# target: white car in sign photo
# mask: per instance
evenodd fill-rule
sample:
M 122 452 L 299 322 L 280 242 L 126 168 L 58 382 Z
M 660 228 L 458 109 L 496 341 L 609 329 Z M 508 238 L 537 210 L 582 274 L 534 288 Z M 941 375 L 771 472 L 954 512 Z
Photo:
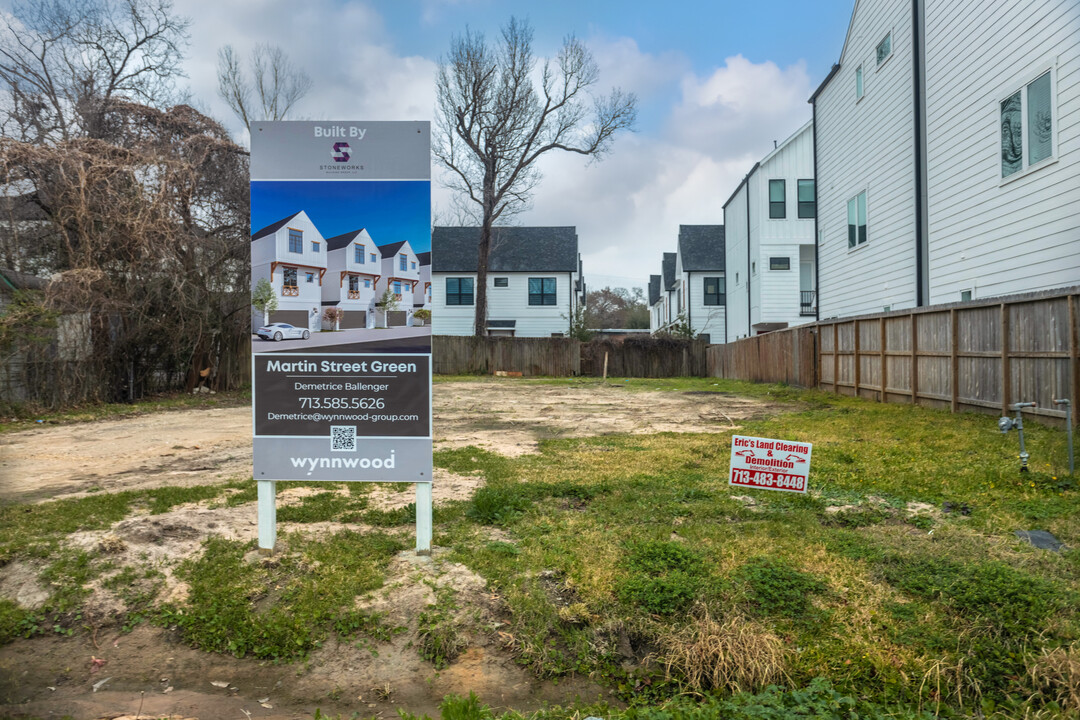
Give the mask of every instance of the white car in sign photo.
M 285 339 L 309 339 L 311 333 L 307 329 L 296 327 L 290 324 L 278 322 L 270 324 L 259 328 L 256 333 L 261 339 L 279 341 Z

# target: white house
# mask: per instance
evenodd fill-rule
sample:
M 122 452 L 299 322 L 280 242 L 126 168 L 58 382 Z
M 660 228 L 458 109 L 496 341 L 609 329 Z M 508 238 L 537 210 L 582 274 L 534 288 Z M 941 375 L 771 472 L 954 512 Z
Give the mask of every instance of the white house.
M 325 240 L 303 210 L 254 232 L 251 239 L 252 289 L 262 277 L 269 279 L 278 298 L 278 308 L 270 317 L 270 322 L 285 322 L 314 331 L 321 330 L 322 285 L 327 266 Z M 253 328 L 261 326 L 263 320 L 260 313 L 253 313 Z
M 422 291 L 417 289 L 420 282 L 420 262 L 409 241 L 401 241 L 380 246 L 382 276 L 376 289 L 377 300 L 389 288 L 398 304 L 398 311 L 411 316 L 416 300 L 422 298 Z M 392 324 L 405 324 L 403 320 L 389 323 Z
M 432 285 L 431 270 L 431 251 L 416 254 L 420 264 L 420 279 L 417 287 L 419 292 L 423 293 L 421 298 L 414 297 L 414 309 L 431 310 L 431 289 Z
M 1080 282 L 1080 112 L 1080 9 L 1075 0 L 1027 0 L 1022 3 L 970 0 L 857 0 L 839 61 L 813 95 L 818 213 L 817 225 L 819 317 L 826 318 L 1062 287 Z
M 525 337 L 566 336 L 574 312 L 580 303 L 581 269 L 577 235 L 575 227 L 499 227 L 494 230 L 487 280 L 489 334 Z M 472 335 L 474 331 L 479 227 L 435 227 L 432 236 L 432 295 L 433 335 Z
M 662 283 L 662 279 L 660 275 L 650 275 L 648 286 L 648 301 L 650 313 L 650 333 L 654 334 L 659 331 L 663 323 L 665 310 L 661 291 Z
M 661 277 L 659 289 L 660 298 L 657 310 L 657 332 L 667 332 L 677 323 L 681 298 L 677 268 L 677 253 L 663 253 L 661 264 Z
M 809 122 L 767 155 L 750 170 L 724 205 L 726 237 L 727 326 L 726 339 L 730 341 L 815 320 L 815 233 L 816 199 L 813 152 L 813 124 Z
M 683 317 L 693 334 L 708 342 L 724 342 L 726 320 L 725 261 L 725 229 L 723 225 L 680 225 L 675 269 L 678 282 L 679 315 Z
M 344 311 L 339 325 L 341 329 L 363 328 L 367 326 L 367 314 L 376 296 L 376 287 L 382 276 L 382 264 L 381 253 L 365 229 L 361 229 L 327 239 L 327 274 L 322 291 L 322 307 L 336 307 Z

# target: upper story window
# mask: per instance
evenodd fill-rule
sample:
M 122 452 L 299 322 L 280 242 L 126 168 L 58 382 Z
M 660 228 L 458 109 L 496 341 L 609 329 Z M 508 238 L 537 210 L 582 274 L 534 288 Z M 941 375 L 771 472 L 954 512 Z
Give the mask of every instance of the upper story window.
M 880 41 L 876 48 L 876 62 L 879 67 L 890 55 L 891 53 L 891 31 Z
M 356 264 L 364 264 L 364 246 L 360 244 L 356 244 L 354 248 L 354 260 Z
M 283 270 L 283 287 L 289 287 L 296 288 L 298 284 L 298 270 L 294 267 L 285 267 Z
M 786 181 L 782 179 L 769 179 L 769 215 L 770 219 L 782 219 L 786 217 Z
M 855 248 L 867 242 L 867 209 L 866 192 L 864 191 L 849 200 L 847 204 L 848 224 L 848 236 L 849 248 Z
M 814 218 L 816 215 L 816 196 L 815 181 L 812 179 L 801 179 L 797 181 L 798 218 L 804 219 L 809 218 Z
M 1008 97 L 1000 103 L 1001 119 L 1001 176 L 1004 178 L 1044 161 L 1054 156 L 1054 97 L 1052 71 L 1047 71 Z M 1027 126 L 1024 132 L 1025 121 Z
M 306 275 L 306 282 L 309 283 L 313 283 L 315 278 L 315 274 L 312 272 L 307 272 Z
M 314 242 L 314 240 L 311 244 L 311 249 L 314 254 L 318 254 L 320 251 L 320 243 L 318 242 Z
M 474 282 L 473 278 L 446 278 L 446 305 L 474 305 L 474 300 L 473 292 L 474 286 Z
M 858 102 L 864 95 L 863 72 L 862 66 L 859 66 L 856 70 L 855 76 L 856 84 L 856 98 Z
M 399 281 L 394 281 L 394 294 L 400 296 L 402 293 L 402 283 Z
M 358 276 L 350 275 L 348 279 L 349 281 L 349 286 L 348 288 L 350 292 L 354 292 L 358 291 L 359 287 L 359 280 Z
M 303 242 L 303 234 L 301 230 L 292 229 L 290 228 L 288 232 L 289 234 L 289 252 L 298 253 L 302 254 Z
M 703 290 L 704 306 L 720 306 L 725 305 L 725 295 L 723 283 L 721 277 L 705 277 Z
M 399 269 L 402 271 L 408 271 L 408 258 L 406 254 L 399 254 Z
M 528 302 L 529 306 L 552 306 L 556 305 L 556 278 L 528 278 L 528 289 L 529 293 Z
M 416 263 L 417 262 L 411 262 L 411 269 L 415 271 L 417 266 Z
M 494 287 L 503 288 L 508 287 L 508 277 L 495 277 L 493 280 Z
M 364 281 L 364 287 L 366 288 L 370 288 L 371 286 L 371 278 L 365 278 Z
M 376 254 L 372 253 L 369 255 L 371 263 L 376 263 L 377 259 Z
M 790 270 L 790 257 L 770 257 L 769 270 Z

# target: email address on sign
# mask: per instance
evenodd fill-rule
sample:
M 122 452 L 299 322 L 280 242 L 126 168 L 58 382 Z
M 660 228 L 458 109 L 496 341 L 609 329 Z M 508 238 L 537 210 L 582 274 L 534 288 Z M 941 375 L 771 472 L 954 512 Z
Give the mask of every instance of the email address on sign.
M 419 415 L 413 414 L 357 414 L 353 415 L 345 414 L 299 413 L 279 413 L 267 412 L 267 420 L 311 421 L 316 422 L 339 422 L 343 421 L 362 422 L 415 422 L 419 420 Z

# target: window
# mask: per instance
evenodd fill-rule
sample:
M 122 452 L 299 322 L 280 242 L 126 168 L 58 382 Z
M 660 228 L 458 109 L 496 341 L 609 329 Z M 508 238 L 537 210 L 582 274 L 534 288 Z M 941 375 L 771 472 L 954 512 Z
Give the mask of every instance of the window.
M 364 245 L 356 244 L 354 252 L 354 260 L 356 264 L 364 264 Z
M 1054 119 L 1053 86 L 1051 72 L 1047 71 L 1000 103 L 1001 119 L 1001 147 L 1002 179 L 1052 157 L 1054 153 L 1053 132 Z M 1023 132 L 1026 117 L 1027 133 Z
M 359 288 L 359 277 L 350 275 L 349 278 L 349 288 L 348 288 L 350 292 L 357 292 Z
M 878 67 L 891 55 L 891 32 L 886 34 L 886 35 L 877 46 L 876 51 L 876 60 Z
M 812 179 L 801 179 L 797 180 L 798 210 L 797 217 L 803 219 L 816 217 L 816 196 L 815 181 Z
M 755 275 L 756 275 L 756 261 L 755 261 L 751 263 L 752 270 L 752 274 Z
M 299 230 L 289 229 L 289 252 L 298 253 L 302 254 L 302 240 L 303 236 L 302 231 Z
M 307 272 L 306 275 L 306 282 L 309 283 L 313 283 L 314 281 L 314 273 L 312 272 Z
M 720 306 L 725 305 L 725 299 L 724 286 L 720 277 L 704 277 L 704 290 L 703 294 L 705 306 Z
M 364 281 L 364 287 L 366 288 L 370 288 L 371 286 L 371 279 L 369 278 L 365 278 Z
M 770 257 L 770 263 L 769 270 L 790 270 L 790 257 Z
M 320 251 L 320 243 L 312 241 L 311 245 L 311 249 L 314 254 L 318 254 Z
M 448 306 L 455 305 L 474 305 L 473 288 L 474 278 L 447 278 L 446 283 L 446 303 Z
M 368 256 L 370 257 L 370 262 L 372 263 L 376 263 L 377 259 L 376 254 L 372 253 Z
M 863 70 L 861 65 L 856 70 L 855 78 L 856 82 L 856 96 L 858 102 L 864 95 L 863 76 Z
M 402 271 L 407 271 L 408 267 L 408 259 L 406 254 L 399 254 L 399 269 Z
M 508 287 L 508 277 L 494 277 L 494 287 L 503 288 Z
M 394 294 L 400 296 L 402 293 L 402 283 L 399 281 L 394 281 Z
M 782 179 L 771 179 L 769 182 L 769 215 L 770 219 L 782 219 L 786 217 L 786 182 Z
M 529 294 L 528 303 L 531 306 L 541 305 L 548 306 L 552 306 L 556 305 L 556 278 L 528 278 L 528 290 Z
M 960 293 L 960 298 L 961 302 L 968 302 L 972 300 L 972 290 L 968 289 L 969 290 L 962 290 Z
M 283 286 L 295 288 L 298 284 L 298 272 L 297 268 L 289 267 L 283 268 Z
M 854 248 L 863 244 L 867 241 L 867 217 L 866 192 L 864 191 L 849 200 L 847 205 L 848 221 L 848 236 L 849 248 Z
M 416 262 L 411 262 L 411 268 L 412 270 L 416 270 Z

